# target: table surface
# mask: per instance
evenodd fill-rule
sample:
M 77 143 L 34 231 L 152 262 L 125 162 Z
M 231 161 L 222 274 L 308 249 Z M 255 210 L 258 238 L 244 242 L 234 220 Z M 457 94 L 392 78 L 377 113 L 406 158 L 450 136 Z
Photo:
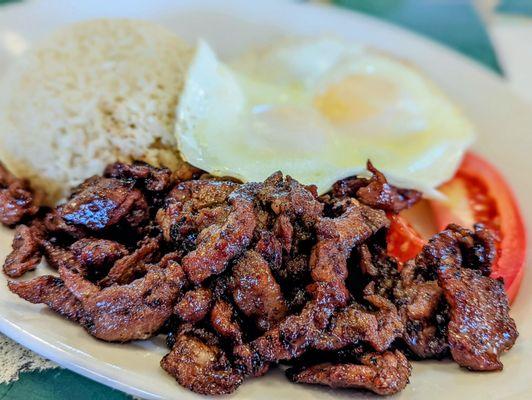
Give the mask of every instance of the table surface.
M 472 1 L 466 0 L 442 1 L 412 0 L 332 0 L 336 5 L 372 15 L 392 22 L 427 36 L 456 50 L 471 57 L 497 73 L 503 74 L 503 70 L 498 60 L 483 21 Z M 123 399 L 130 399 L 130 396 L 104 386 L 67 370 L 59 369 L 21 373 L 19 380 L 8 384 L 0 384 L 0 400 L 24 400 L 28 399 L 43 400 L 70 400 L 75 392 L 76 400 Z M 523 1 L 503 1 L 499 7 L 505 12 L 512 12 L 514 3 L 523 11 Z M 12 0 L 0 0 L 0 4 L 8 3 Z M 528 2 L 528 10 L 532 10 L 532 2 Z

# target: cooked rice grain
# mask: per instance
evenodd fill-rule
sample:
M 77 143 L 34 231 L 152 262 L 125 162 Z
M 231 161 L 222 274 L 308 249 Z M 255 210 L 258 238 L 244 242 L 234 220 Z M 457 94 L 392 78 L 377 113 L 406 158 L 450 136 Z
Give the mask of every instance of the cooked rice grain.
M 161 27 L 144 21 L 124 20 L 95 20 L 70 26 L 54 34 L 44 42 L 24 55 L 7 73 L 0 88 L 0 157 L 15 174 L 29 178 L 34 186 L 45 189 L 50 203 L 66 195 L 70 188 L 91 175 L 101 173 L 107 164 L 117 160 L 126 161 L 141 159 L 155 165 L 176 168 L 180 162 L 173 133 L 175 108 L 183 85 L 184 74 L 192 53 L 187 45 L 172 33 Z

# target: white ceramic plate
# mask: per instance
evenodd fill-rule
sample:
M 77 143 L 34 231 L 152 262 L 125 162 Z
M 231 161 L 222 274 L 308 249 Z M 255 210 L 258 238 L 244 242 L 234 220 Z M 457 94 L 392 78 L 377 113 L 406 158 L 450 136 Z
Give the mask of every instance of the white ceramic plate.
M 193 43 L 199 37 L 205 38 L 223 55 L 229 55 L 280 36 L 332 34 L 383 49 L 415 63 L 436 81 L 469 114 L 481 133 L 475 148 L 494 162 L 504 173 L 514 188 L 523 207 L 528 228 L 532 227 L 532 186 L 529 181 L 532 170 L 532 109 L 511 93 L 504 81 L 476 64 L 449 50 L 401 29 L 358 14 L 333 8 L 281 1 L 222 1 L 124 0 L 114 1 L 98 0 L 94 1 L 63 1 L 27 2 L 0 8 L 0 71 L 17 55 L 50 30 L 74 21 L 99 17 L 130 17 L 150 19 L 166 26 Z M 124 345 L 107 344 L 93 339 L 78 326 L 64 320 L 42 307 L 24 302 L 7 290 L 2 275 L 0 293 L 0 330 L 20 343 L 68 368 L 88 377 L 137 396 L 153 399 L 190 399 L 199 397 L 180 387 L 158 365 L 166 350 L 161 339 Z M 473 399 L 532 398 L 532 383 L 529 362 L 532 357 L 532 321 L 528 316 L 532 301 L 532 274 L 527 272 L 520 295 L 512 309 L 521 335 L 514 349 L 503 357 L 504 371 L 500 373 L 470 373 L 449 362 L 429 361 L 415 364 L 410 384 L 397 398 L 419 399 L 462 398 Z M 303 398 L 308 399 L 362 397 L 369 396 L 354 391 L 329 389 L 289 384 L 278 370 L 260 379 L 249 380 L 235 393 L 234 398 L 276 399 Z M 12 233 L 3 228 L 0 232 L 0 257 L 2 261 L 9 250 Z

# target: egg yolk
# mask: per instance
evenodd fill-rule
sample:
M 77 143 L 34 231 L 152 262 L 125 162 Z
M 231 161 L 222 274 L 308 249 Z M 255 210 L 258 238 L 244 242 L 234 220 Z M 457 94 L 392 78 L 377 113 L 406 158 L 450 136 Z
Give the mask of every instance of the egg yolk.
M 338 124 L 354 123 L 360 120 L 366 119 L 379 113 L 382 108 L 391 103 L 398 97 L 397 88 L 393 83 L 378 76 L 356 74 L 358 75 L 351 75 L 327 87 L 325 91 L 314 98 L 314 106 L 329 120 L 333 123 Z

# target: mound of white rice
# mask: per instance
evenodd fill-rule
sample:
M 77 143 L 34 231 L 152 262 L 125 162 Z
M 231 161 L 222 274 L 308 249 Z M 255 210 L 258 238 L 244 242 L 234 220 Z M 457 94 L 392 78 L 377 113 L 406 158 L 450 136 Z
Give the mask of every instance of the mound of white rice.
M 19 62 L 11 67 L 0 86 L 0 158 L 16 175 L 28 177 L 34 186 L 44 189 L 48 195 L 47 200 L 51 203 L 66 195 L 70 188 L 91 175 L 101 173 L 107 164 L 117 160 L 126 161 L 140 159 L 155 165 L 176 168 L 180 162 L 176 149 L 173 129 L 175 109 L 191 54 L 189 47 L 172 33 L 159 26 L 147 22 L 128 20 L 95 20 L 74 25 L 58 32 L 23 56 Z

